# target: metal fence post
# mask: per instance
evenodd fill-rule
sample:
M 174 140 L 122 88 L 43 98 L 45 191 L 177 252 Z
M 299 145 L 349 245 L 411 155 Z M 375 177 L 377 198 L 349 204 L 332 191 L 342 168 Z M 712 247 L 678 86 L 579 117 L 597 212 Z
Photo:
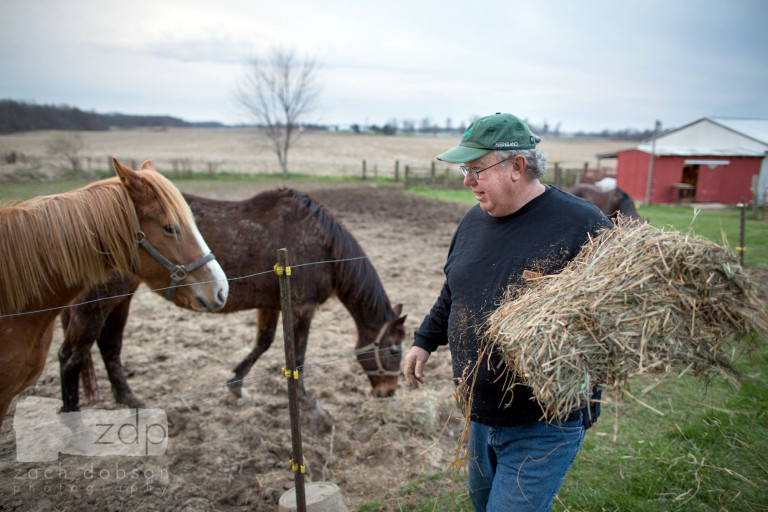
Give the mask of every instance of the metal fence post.
M 742 201 L 740 205 L 741 214 L 740 217 L 740 244 L 737 249 L 739 254 L 740 265 L 744 266 L 744 252 L 746 251 L 745 242 L 745 220 L 747 204 L 746 203 L 746 198 L 742 197 Z

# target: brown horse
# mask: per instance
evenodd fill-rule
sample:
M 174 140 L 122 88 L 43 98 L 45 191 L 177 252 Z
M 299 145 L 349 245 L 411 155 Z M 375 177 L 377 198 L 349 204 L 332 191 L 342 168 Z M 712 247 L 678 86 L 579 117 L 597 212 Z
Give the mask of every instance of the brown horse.
M 391 396 L 397 388 L 405 316 L 401 316 L 402 305 L 392 307 L 376 271 L 353 236 L 318 204 L 305 195 L 290 189 L 280 189 L 262 193 L 244 201 L 230 202 L 185 195 L 199 226 L 229 276 L 244 276 L 273 267 L 279 248 L 287 248 L 292 268 L 291 284 L 296 364 L 300 368 L 304 365 L 309 329 L 316 307 L 335 294 L 345 306 L 355 321 L 358 334 L 356 345 L 357 359 L 368 376 L 375 396 Z M 97 341 L 108 372 L 115 399 L 132 407 L 143 407 L 142 402 L 132 393 L 123 373 L 119 356 L 131 295 L 78 306 L 64 317 L 65 341 L 59 353 L 64 411 L 73 411 L 78 409 L 78 375 L 82 372 L 85 392 L 92 395 L 90 348 Z M 250 354 L 236 366 L 228 387 L 236 396 L 241 396 L 242 383 L 254 363 L 270 346 L 273 341 L 281 307 L 278 280 L 273 273 L 231 281 L 229 297 L 224 313 L 258 308 L 256 344 Z M 94 287 L 77 300 L 82 302 L 133 293 L 139 281 L 114 275 L 107 283 Z M 324 429 L 325 414 L 303 389 L 303 378 L 300 382 L 300 395 L 304 406 L 311 414 L 310 420 Z M 312 262 L 324 262 L 318 265 L 300 266 Z
M 67 193 L 0 205 L 0 253 L 4 257 L 0 269 L 0 426 L 14 396 L 35 382 L 42 371 L 52 338 L 55 318 L 79 293 L 101 281 L 110 270 L 122 275 L 136 274 L 156 288 L 167 287 L 170 280 L 176 303 L 198 310 L 217 311 L 226 303 L 228 285 L 226 277 L 197 230 L 191 211 L 178 190 L 146 161 L 138 173 L 113 160 L 116 176 Z M 172 265 L 170 261 L 195 262 L 185 266 Z M 175 287 L 186 276 L 185 287 Z
M 594 185 L 586 184 L 577 184 L 569 189 L 568 192 L 578 197 L 584 198 L 591 202 L 596 206 L 608 217 L 615 222 L 617 215 L 621 214 L 633 219 L 641 219 L 636 209 L 634 200 L 624 191 L 617 187 L 614 190 L 604 191 Z

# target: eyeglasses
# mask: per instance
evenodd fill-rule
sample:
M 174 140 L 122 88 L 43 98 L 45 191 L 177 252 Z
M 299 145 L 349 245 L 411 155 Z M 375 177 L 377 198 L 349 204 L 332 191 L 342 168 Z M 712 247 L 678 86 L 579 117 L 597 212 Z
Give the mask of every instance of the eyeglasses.
M 464 178 L 470 173 L 474 179 L 477 180 L 479 179 L 479 173 L 480 173 L 493 167 L 509 159 L 510 158 L 506 158 L 499 161 L 485 168 L 479 170 L 475 168 L 464 165 L 460 165 L 460 169 Z

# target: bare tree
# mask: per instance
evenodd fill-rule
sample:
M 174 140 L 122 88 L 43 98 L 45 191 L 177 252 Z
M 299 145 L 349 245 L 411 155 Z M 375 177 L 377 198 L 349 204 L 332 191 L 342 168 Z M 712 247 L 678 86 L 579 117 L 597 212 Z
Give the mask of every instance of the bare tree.
M 246 63 L 244 73 L 236 88 L 236 101 L 258 124 L 264 126 L 268 140 L 279 161 L 284 177 L 288 178 L 288 151 L 301 133 L 300 122 L 314 109 L 319 92 L 317 81 L 317 64 L 315 60 L 307 58 L 300 60 L 292 50 L 272 49 L 268 59 L 263 61 L 253 58 Z
M 67 159 L 72 170 L 82 170 L 81 159 L 81 153 L 84 148 L 84 142 L 81 135 L 76 132 L 63 132 L 55 135 L 46 141 L 46 152 L 51 157 L 63 157 Z

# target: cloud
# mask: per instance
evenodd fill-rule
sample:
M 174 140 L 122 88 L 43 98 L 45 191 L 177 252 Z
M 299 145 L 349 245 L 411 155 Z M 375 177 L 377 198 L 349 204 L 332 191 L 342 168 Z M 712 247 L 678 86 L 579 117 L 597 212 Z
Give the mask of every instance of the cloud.
M 78 0 L 76 10 L 73 3 L 50 0 L 5 0 L 1 5 L 0 58 L 5 66 L 0 79 L 0 97 L 70 104 L 86 109 L 169 114 L 193 120 L 212 119 L 235 123 L 242 120 L 232 102 L 232 91 L 244 60 L 280 46 L 317 59 L 323 90 L 320 100 L 321 123 L 373 122 L 381 125 L 392 119 L 460 120 L 505 109 L 539 122 L 545 119 L 568 130 L 638 127 L 650 127 L 658 117 L 667 125 L 681 124 L 711 113 L 768 117 L 768 100 L 763 91 L 768 72 L 763 60 L 768 34 L 763 28 L 768 4 L 759 0 L 743 0 L 736 3 L 650 0 L 640 3 L 587 0 L 577 3 L 561 0 L 535 3 L 480 1 L 474 3 L 432 0 L 364 3 L 342 0 L 328 4 L 299 0 L 277 2 L 177 0 Z

